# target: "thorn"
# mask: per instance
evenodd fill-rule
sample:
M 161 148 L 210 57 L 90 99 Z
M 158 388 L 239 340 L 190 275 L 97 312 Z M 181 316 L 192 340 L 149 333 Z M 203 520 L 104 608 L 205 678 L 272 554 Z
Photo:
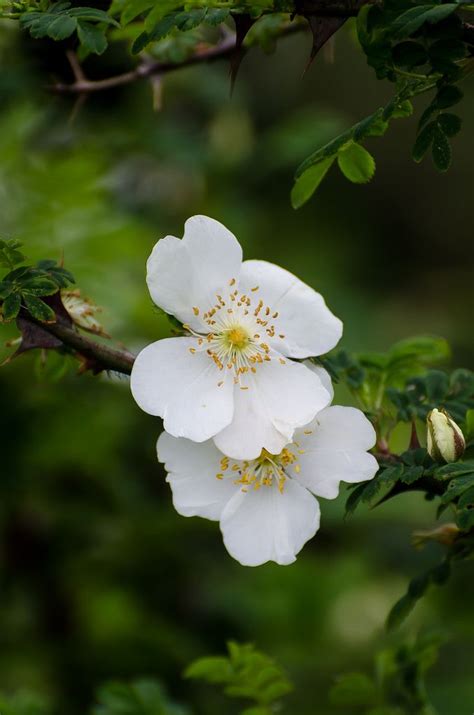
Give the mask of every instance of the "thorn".
M 346 22 L 347 18 L 341 17 L 323 17 L 309 16 L 307 19 L 311 29 L 313 37 L 313 42 L 310 56 L 302 76 L 304 76 L 309 69 L 319 51 L 336 32 Z
M 236 39 L 235 50 L 231 57 L 230 66 L 231 96 L 233 93 L 236 79 L 245 51 L 243 43 L 249 31 L 256 21 L 256 20 L 247 13 L 240 13 L 238 14 L 231 14 L 234 20 L 236 32 Z
M 420 447 L 421 446 L 419 440 L 417 433 L 416 424 L 414 420 L 412 422 L 411 431 L 411 435 L 409 447 L 411 449 L 416 449 Z

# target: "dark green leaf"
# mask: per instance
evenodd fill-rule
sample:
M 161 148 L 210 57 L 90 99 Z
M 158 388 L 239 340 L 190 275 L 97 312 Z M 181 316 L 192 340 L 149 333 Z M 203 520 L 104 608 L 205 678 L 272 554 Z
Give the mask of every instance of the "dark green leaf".
M 421 161 L 432 144 L 436 130 L 436 122 L 431 122 L 422 129 L 418 135 L 413 148 L 412 154 L 414 161 L 418 163 Z
M 434 24 L 442 20 L 447 17 L 457 9 L 457 3 L 449 3 L 442 5 L 433 4 L 419 5 L 411 8 L 398 17 L 392 24 L 391 28 L 393 36 L 400 39 L 410 36 L 426 23 Z
M 33 318 L 42 322 L 55 322 L 55 312 L 43 301 L 41 299 L 31 295 L 24 295 L 23 297 L 26 307 Z
M 21 283 L 21 291 L 34 296 L 46 296 L 51 295 L 57 292 L 58 288 L 57 284 L 52 279 L 41 277 L 35 277 Z
M 450 113 L 442 113 L 438 115 L 437 121 L 444 134 L 449 137 L 453 137 L 460 131 L 462 123 L 460 117 L 454 114 Z
M 101 55 L 107 47 L 108 43 L 104 31 L 96 26 L 82 20 L 79 20 L 77 29 L 79 40 L 84 48 L 89 52 Z
M 398 44 L 393 48 L 393 61 L 397 66 L 405 68 L 413 68 L 425 64 L 428 58 L 427 53 L 423 46 L 420 43 L 412 41 L 405 41 Z
M 444 172 L 448 170 L 451 163 L 451 148 L 448 139 L 439 126 L 437 124 L 434 134 L 432 146 L 432 153 L 433 161 L 436 167 L 440 172 Z
M 6 322 L 13 320 L 18 314 L 20 309 L 21 303 L 21 296 L 17 293 L 11 293 L 4 301 L 2 307 L 2 312 L 3 320 Z
M 436 105 L 439 109 L 445 109 L 450 107 L 454 105 L 460 101 L 463 97 L 463 93 L 457 86 L 453 85 L 446 85 L 439 90 L 437 95 L 435 99 Z

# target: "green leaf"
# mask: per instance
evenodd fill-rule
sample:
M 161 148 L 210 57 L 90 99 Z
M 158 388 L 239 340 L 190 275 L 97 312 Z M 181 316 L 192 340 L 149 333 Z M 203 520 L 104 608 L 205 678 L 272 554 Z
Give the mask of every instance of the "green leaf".
M 419 29 L 426 23 L 434 24 L 444 19 L 454 12 L 458 7 L 456 3 L 450 3 L 442 5 L 432 4 L 421 5 L 411 8 L 402 14 L 392 23 L 391 27 L 392 35 L 399 40 L 410 36 Z
M 450 113 L 442 113 L 438 115 L 437 121 L 441 129 L 446 136 L 451 137 L 455 136 L 459 132 L 461 128 L 462 123 L 460 117 L 454 114 Z
M 436 105 L 439 109 L 445 109 L 450 107 L 456 104 L 463 99 L 463 93 L 457 86 L 453 85 L 446 85 L 439 90 L 437 95 L 435 99 Z
M 154 0 L 133 0 L 133 2 L 127 2 L 124 7 L 121 14 L 121 22 L 123 27 L 132 21 L 138 16 L 145 13 L 155 6 Z
M 394 63 L 400 67 L 410 69 L 425 64 L 428 59 L 427 53 L 424 47 L 420 43 L 412 41 L 405 41 L 395 45 L 392 51 Z
M 448 170 L 451 163 L 451 148 L 448 139 L 439 126 L 437 124 L 434 134 L 432 146 L 432 153 L 433 161 L 436 167 L 440 172 L 444 172 Z
M 342 676 L 338 681 L 331 689 L 329 695 L 329 700 L 332 705 L 341 706 L 350 706 L 351 710 L 353 708 L 368 707 L 376 704 L 378 697 L 376 686 L 372 680 L 366 675 L 362 673 L 350 673 Z
M 56 293 L 58 289 L 57 283 L 48 278 L 42 277 L 33 277 L 21 284 L 21 292 L 27 293 L 34 296 L 47 296 Z
M 419 163 L 423 159 L 433 142 L 436 131 L 436 122 L 429 122 L 419 133 L 416 139 L 412 152 L 412 156 L 415 162 Z
M 175 15 L 169 15 L 156 24 L 154 28 L 150 32 L 146 31 L 143 32 L 137 37 L 132 46 L 132 53 L 136 54 L 142 51 L 150 42 L 159 40 L 165 37 L 175 26 Z
M 51 307 L 39 298 L 32 295 L 25 295 L 23 297 L 26 307 L 33 318 L 42 322 L 55 322 L 55 314 Z
M 409 594 L 405 594 L 392 608 L 387 618 L 386 626 L 389 631 L 394 629 L 402 623 L 411 612 L 416 604 L 416 599 L 412 598 Z
M 187 667 L 184 673 L 184 677 L 191 678 L 202 679 L 212 683 L 219 683 L 228 682 L 232 674 L 232 670 L 228 658 L 217 656 L 199 658 Z
M 150 679 L 142 679 L 129 683 L 111 682 L 102 687 L 97 694 L 99 705 L 92 710 L 93 715 L 187 715 L 188 711 L 174 703 L 169 699 L 160 683 Z
M 337 157 L 338 163 L 340 169 L 347 179 L 354 183 L 366 183 L 372 179 L 375 171 L 375 162 L 371 154 L 363 147 L 357 143 L 353 142 L 340 150 Z
M 298 209 L 309 200 L 320 184 L 333 163 L 336 157 L 333 155 L 308 168 L 296 181 L 291 192 L 291 201 L 293 208 Z
M 11 294 L 14 289 L 14 287 L 13 283 L 5 280 L 4 280 L 0 282 L 0 299 L 4 299 Z
M 44 34 L 39 35 L 40 37 L 46 35 L 54 40 L 59 41 L 71 36 L 76 29 L 77 25 L 77 20 L 66 14 L 63 14 L 48 20 L 47 24 L 43 25 L 44 29 Z M 31 33 L 34 37 L 33 33 Z
M 25 255 L 18 249 L 22 244 L 14 239 L 9 241 L 0 240 L 0 264 L 8 268 L 12 268 L 17 265 L 25 261 Z
M 17 293 L 12 293 L 6 297 L 3 303 L 2 308 L 2 314 L 4 322 L 8 322 L 14 319 L 18 315 L 21 305 L 21 296 Z
M 82 20 L 79 20 L 77 29 L 78 37 L 82 46 L 89 52 L 100 55 L 104 52 L 108 44 L 104 31 L 96 26 Z
M 102 10 L 90 7 L 75 7 L 68 10 L 67 14 L 71 17 L 88 22 L 103 23 L 119 27 L 119 24 L 115 20 Z

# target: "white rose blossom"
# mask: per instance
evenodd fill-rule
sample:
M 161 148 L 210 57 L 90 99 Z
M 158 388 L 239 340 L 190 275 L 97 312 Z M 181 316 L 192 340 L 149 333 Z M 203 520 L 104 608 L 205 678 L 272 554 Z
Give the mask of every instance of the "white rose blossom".
M 186 222 L 183 240 L 169 235 L 156 244 L 147 263 L 147 284 L 154 303 L 183 323 L 187 336 L 159 340 L 144 348 L 135 361 L 131 378 L 131 389 L 136 402 L 145 412 L 163 418 L 165 430 L 174 436 L 202 442 L 214 437 L 216 446 L 228 456 L 237 459 L 257 459 L 263 448 L 277 455 L 291 439 L 295 429 L 308 423 L 329 403 L 330 397 L 319 376 L 297 360 L 326 353 L 338 343 L 342 333 L 342 323 L 327 308 L 322 296 L 286 270 L 265 261 L 253 260 L 242 262 L 242 250 L 234 235 L 218 222 L 205 216 L 194 216 Z
M 310 424 L 296 431 L 293 440 L 276 455 L 263 450 L 258 458 L 253 460 L 234 460 L 221 453 L 211 439 L 200 444 L 162 432 L 157 444 L 158 459 L 165 464 L 176 510 L 183 516 L 199 516 L 220 522 L 224 543 L 229 553 L 244 566 L 258 566 L 270 560 L 282 565 L 293 563 L 302 546 L 319 530 L 320 510 L 316 496 L 334 500 L 338 494 L 340 481 L 355 483 L 373 478 L 379 468 L 375 457 L 367 452 L 376 442 L 375 430 L 361 411 L 352 407 L 332 406 L 320 411 Z

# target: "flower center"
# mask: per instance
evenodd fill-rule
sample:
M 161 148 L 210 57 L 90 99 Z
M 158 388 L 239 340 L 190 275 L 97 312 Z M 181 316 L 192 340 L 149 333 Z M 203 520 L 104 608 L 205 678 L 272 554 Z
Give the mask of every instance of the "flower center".
M 234 461 L 227 457 L 222 458 L 220 464 L 221 471 L 216 475 L 216 479 L 233 478 L 234 484 L 240 487 L 243 492 L 248 492 L 249 488 L 257 490 L 263 487 L 272 487 L 275 483 L 280 493 L 283 493 L 286 480 L 290 477 L 286 471 L 289 465 L 293 465 L 293 469 L 298 473 L 301 469 L 298 463 L 298 453 L 303 453 L 303 450 L 292 450 L 299 445 L 294 444 L 284 448 L 280 454 L 274 455 L 263 449 L 258 459 L 247 461 Z
M 193 307 L 194 316 L 202 318 L 204 331 L 198 332 L 187 325 L 183 326 L 189 333 L 197 338 L 197 347 L 189 347 L 191 353 L 206 351 L 219 370 L 232 370 L 234 374 L 234 383 L 239 385 L 242 390 L 249 389 L 248 385 L 241 385 L 241 377 L 246 373 L 255 373 L 258 365 L 271 360 L 270 347 L 265 340 L 278 338 L 282 341 L 286 335 L 277 333 L 274 321 L 278 318 L 278 312 L 272 311 L 257 294 L 259 290 L 258 285 L 251 289 L 248 294 L 240 294 L 235 286 L 236 280 L 231 278 L 228 291 L 223 295 L 215 294 L 216 301 L 212 307 L 204 312 L 197 306 Z M 225 382 L 221 379 L 217 384 L 221 387 Z M 283 365 L 286 361 L 280 356 L 279 360 Z
M 230 350 L 243 351 L 248 346 L 251 341 L 251 337 L 243 327 L 239 326 L 235 326 L 223 332 L 222 335 L 223 342 L 227 344 Z

